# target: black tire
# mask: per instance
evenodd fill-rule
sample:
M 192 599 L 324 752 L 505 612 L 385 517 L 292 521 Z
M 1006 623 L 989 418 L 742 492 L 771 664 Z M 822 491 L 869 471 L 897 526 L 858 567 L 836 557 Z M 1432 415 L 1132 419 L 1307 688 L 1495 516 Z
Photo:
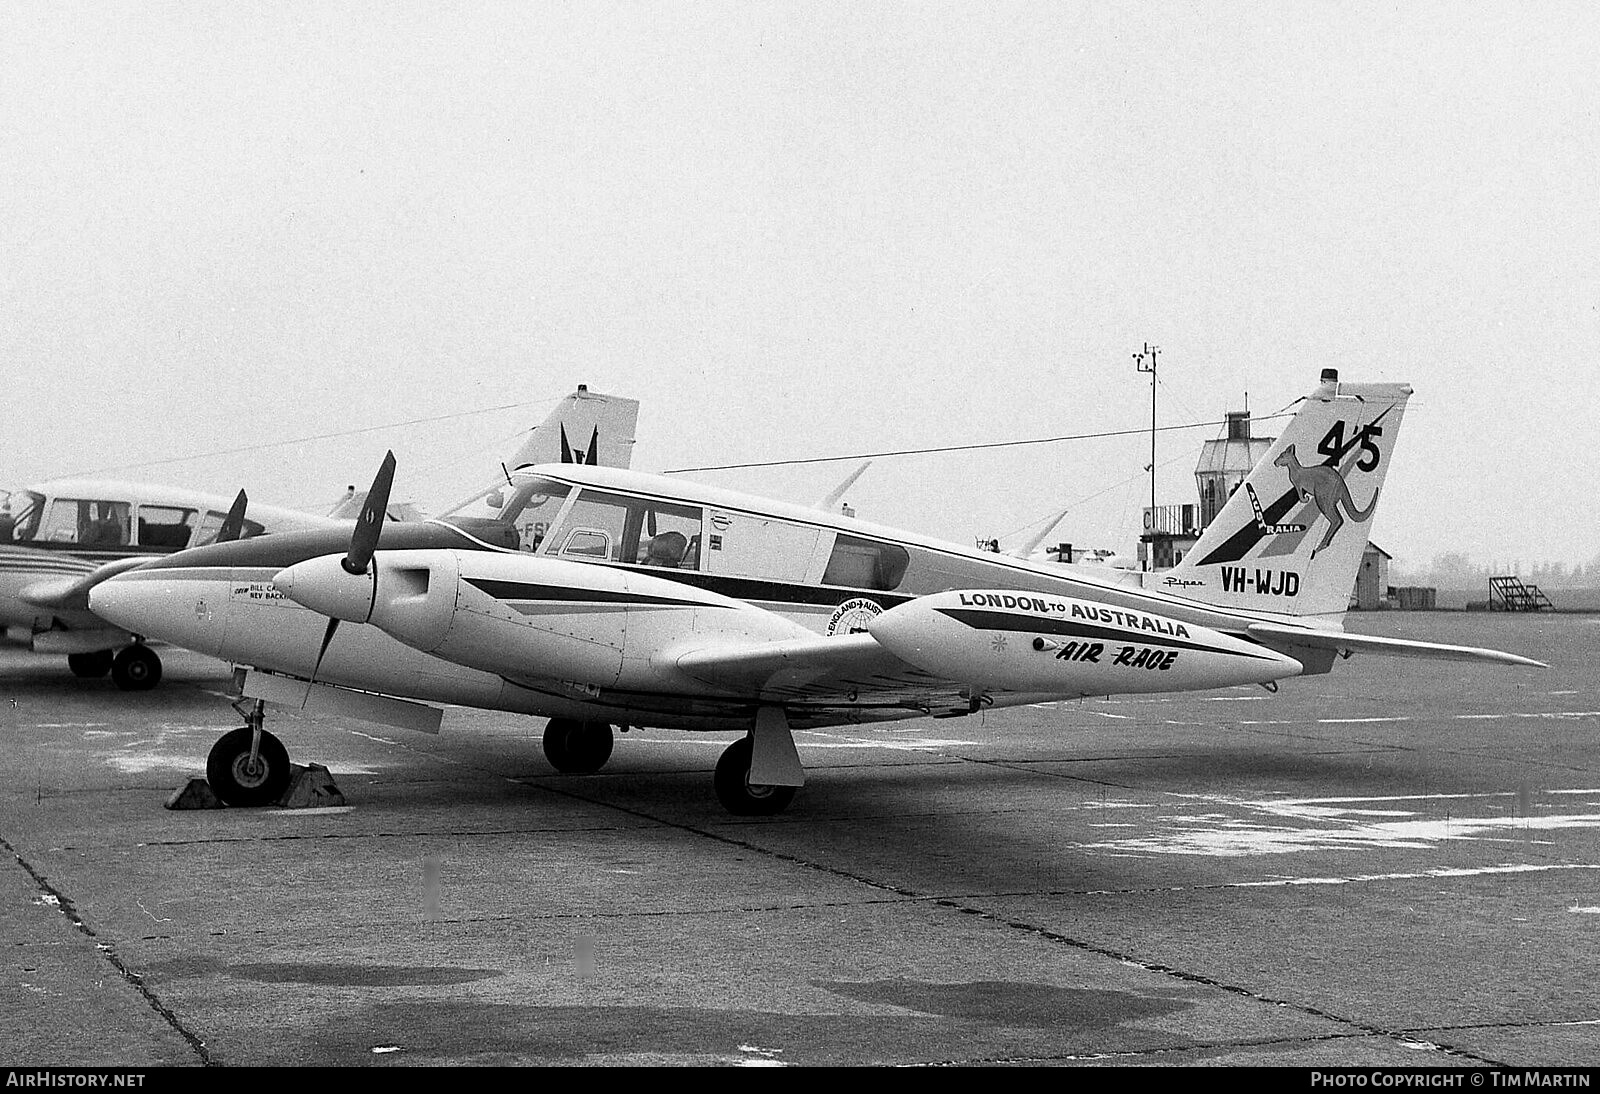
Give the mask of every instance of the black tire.
M 719 801 L 730 813 L 740 816 L 772 816 L 781 812 L 790 804 L 798 788 L 786 786 L 757 786 L 749 784 L 748 777 L 753 753 L 751 739 L 747 736 L 731 744 L 722 754 L 717 763 L 714 774 L 714 788 Z
M 547 759 L 557 771 L 566 774 L 589 774 L 599 771 L 609 759 L 613 749 L 612 727 L 608 723 L 578 721 L 574 719 L 550 719 L 543 734 L 543 748 Z
M 113 668 L 113 653 L 110 649 L 85 653 L 68 654 L 68 667 L 75 677 L 88 679 L 104 677 Z
M 158 684 L 162 676 L 162 663 L 156 652 L 142 643 L 129 646 L 116 655 L 111 664 L 112 677 L 119 688 L 128 691 L 150 690 Z
M 288 788 L 292 774 L 288 753 L 281 741 L 269 732 L 262 731 L 257 766 L 252 771 L 249 762 L 253 731 L 246 726 L 226 734 L 217 741 L 209 753 L 207 764 L 207 780 L 216 796 L 229 806 L 258 806 L 270 804 L 280 799 Z

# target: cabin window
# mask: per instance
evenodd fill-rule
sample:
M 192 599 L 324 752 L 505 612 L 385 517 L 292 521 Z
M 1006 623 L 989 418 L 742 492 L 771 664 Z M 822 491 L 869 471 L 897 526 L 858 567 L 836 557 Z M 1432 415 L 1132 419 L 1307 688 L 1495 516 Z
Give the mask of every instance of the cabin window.
M 701 512 L 697 507 L 584 489 L 566 512 L 561 529 L 546 548 L 546 553 L 667 568 L 698 569 L 701 535 Z
M 138 510 L 138 545 L 173 551 L 187 547 L 193 530 L 197 513 L 195 509 L 144 505 Z
M 67 543 L 89 548 L 109 548 L 129 545 L 129 503 L 118 501 L 58 498 L 51 503 L 37 537 L 47 542 Z
M 898 545 L 868 540 L 840 533 L 837 537 L 822 580 L 822 584 L 886 591 L 896 588 L 904 576 L 909 560 L 908 552 Z

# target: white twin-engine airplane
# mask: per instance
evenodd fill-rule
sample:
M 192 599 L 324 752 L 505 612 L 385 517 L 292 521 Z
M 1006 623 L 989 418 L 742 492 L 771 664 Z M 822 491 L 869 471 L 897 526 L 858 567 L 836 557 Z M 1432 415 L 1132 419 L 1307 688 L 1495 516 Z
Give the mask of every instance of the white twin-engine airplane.
M 715 793 L 733 814 L 766 815 L 783 810 L 805 778 L 790 730 L 976 711 L 1084 696 L 1207 689 L 1328 672 L 1337 656 L 1358 651 L 1532 665 L 1540 662 L 1495 651 L 1349 634 L 1339 629 L 1410 387 L 1390 384 L 1340 385 L 1331 370 L 1179 568 L 1127 585 L 1131 575 L 1002 556 L 821 512 L 671 479 L 603 467 L 544 465 L 517 471 L 492 507 L 479 498 L 425 524 L 383 524 L 371 507 L 386 500 L 394 462 L 386 461 L 347 549 L 324 533 L 284 534 L 190 550 L 106 581 L 92 592 L 93 608 L 122 626 L 250 667 L 242 671 L 246 726 L 224 736 L 211 751 L 207 778 L 223 800 L 242 805 L 276 800 L 289 780 L 287 751 L 263 726 L 263 700 L 436 731 L 441 712 L 416 700 L 549 716 L 543 750 L 558 771 L 595 772 L 611 755 L 613 725 L 743 732 L 716 764 Z

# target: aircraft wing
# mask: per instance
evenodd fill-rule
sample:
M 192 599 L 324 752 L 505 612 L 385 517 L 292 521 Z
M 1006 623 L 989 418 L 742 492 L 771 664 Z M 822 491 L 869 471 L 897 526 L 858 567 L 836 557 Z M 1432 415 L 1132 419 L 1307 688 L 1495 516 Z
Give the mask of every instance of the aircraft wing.
M 110 561 L 87 573 L 75 576 L 50 578 L 30 583 L 16 593 L 20 599 L 36 607 L 59 612 L 71 610 L 89 611 L 88 596 L 91 589 L 111 577 L 151 562 L 151 556 L 131 556 Z
M 722 644 L 699 648 L 679 655 L 674 664 L 686 675 L 717 688 L 756 695 L 771 700 L 824 702 L 845 699 L 853 705 L 904 707 L 929 710 L 966 709 L 965 684 L 923 670 L 898 657 L 867 632 L 841 636 L 805 638 L 749 644 Z
M 1262 622 L 1249 625 L 1248 632 L 1271 647 L 1295 646 L 1334 651 L 1341 653 L 1360 652 L 1395 656 L 1476 662 L 1487 662 L 1537 667 L 1549 667 L 1546 663 L 1506 652 L 1487 649 L 1356 634 L 1340 631 L 1322 631 Z

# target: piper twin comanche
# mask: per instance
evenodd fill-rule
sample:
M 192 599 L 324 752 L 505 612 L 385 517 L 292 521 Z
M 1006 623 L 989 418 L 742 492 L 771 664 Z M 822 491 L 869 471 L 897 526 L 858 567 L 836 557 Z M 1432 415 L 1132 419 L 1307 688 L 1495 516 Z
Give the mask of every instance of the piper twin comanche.
M 176 487 L 97 479 L 62 479 L 6 494 L 0 512 L 0 625 L 6 641 L 46 654 L 67 654 L 70 671 L 83 678 L 111 676 L 124 691 L 154 688 L 163 674 L 160 656 L 143 641 L 147 631 L 128 632 L 94 613 L 88 604 L 91 590 L 114 575 L 146 564 L 153 557 L 194 547 L 274 533 L 323 529 L 345 539 L 366 498 L 355 492 L 337 502 L 327 517 L 273 506 L 251 505 L 243 489 L 233 500 Z M 627 467 L 631 458 L 639 401 L 592 392 L 581 385 L 527 434 L 509 460 L 509 467 L 558 461 Z M 413 519 L 414 506 L 387 504 L 386 515 L 393 520 Z
M 44 654 L 66 654 L 72 674 L 92 679 L 110 674 L 123 690 L 146 690 L 160 682 L 160 656 L 135 635 L 108 623 L 88 609 L 88 590 L 112 575 L 144 564 L 152 557 L 195 546 L 281 531 L 348 528 L 348 524 L 289 509 L 258 505 L 246 518 L 247 495 L 242 491 L 233 499 L 175 487 L 98 479 L 60 479 L 12 492 L 0 512 L 0 623 L 5 641 Z
M 1178 568 L 1148 577 L 1001 556 L 817 511 L 662 477 L 600 467 L 543 464 L 512 474 L 495 497 L 480 497 L 422 525 L 384 524 L 377 516 L 393 475 L 392 457 L 378 476 L 355 534 L 343 544 L 322 533 L 278 535 L 186 551 L 105 582 L 92 593 L 93 608 L 126 627 L 238 663 L 245 725 L 217 741 L 206 768 L 214 791 L 232 805 L 276 801 L 290 777 L 286 749 L 264 726 L 264 701 L 437 732 L 440 702 L 545 716 L 544 753 L 560 772 L 595 772 L 612 754 L 613 725 L 743 733 L 719 758 L 713 781 L 719 800 L 736 815 L 776 814 L 805 781 L 792 730 L 917 717 L 965 716 L 986 709 L 1089 696 L 1210 689 L 1328 672 L 1337 657 L 1356 651 L 1533 665 L 1540 662 L 1496 651 L 1349 634 L 1340 627 L 1410 388 L 1391 384 L 1340 385 L 1331 371 Z M 1365 508 L 1328 536 L 1324 494 L 1297 486 L 1275 460 L 1288 447 L 1323 457 L 1322 468 Z

